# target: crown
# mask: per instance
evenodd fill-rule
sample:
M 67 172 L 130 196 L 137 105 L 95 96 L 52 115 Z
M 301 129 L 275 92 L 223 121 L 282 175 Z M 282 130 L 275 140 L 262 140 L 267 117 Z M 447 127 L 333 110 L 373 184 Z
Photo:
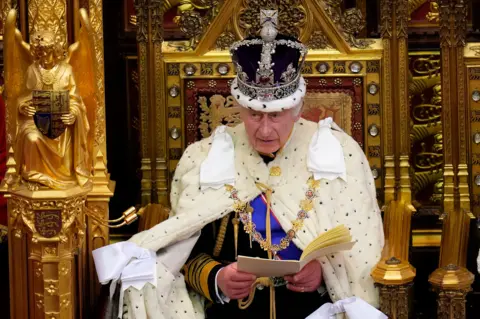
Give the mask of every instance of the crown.
M 237 71 L 236 85 L 241 93 L 247 96 L 251 99 L 255 99 L 263 102 L 268 102 L 285 98 L 295 93 L 300 86 L 301 78 L 301 72 L 308 51 L 307 47 L 294 38 L 279 35 L 277 30 L 278 16 L 278 10 L 260 10 L 260 21 L 262 28 L 259 37 L 250 38 L 234 43 L 230 49 L 232 59 Z

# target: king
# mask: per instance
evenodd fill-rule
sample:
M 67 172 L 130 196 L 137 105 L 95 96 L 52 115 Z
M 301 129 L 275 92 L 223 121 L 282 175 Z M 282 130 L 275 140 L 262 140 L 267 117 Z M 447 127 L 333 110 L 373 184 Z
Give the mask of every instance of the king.
M 210 137 L 190 145 L 185 151 L 175 172 L 171 193 L 172 214 L 168 220 L 134 236 L 128 241 L 100 248 L 93 253 L 100 282 L 121 285 L 120 311 L 124 318 L 307 318 L 327 318 L 345 312 L 351 318 L 352 311 L 362 318 L 386 318 L 378 309 L 378 293 L 369 274 L 380 258 L 384 242 L 383 226 L 374 188 L 374 182 L 367 159 L 359 145 L 329 118 L 313 123 L 300 118 L 307 87 L 301 72 L 308 50 L 297 39 L 277 34 L 277 11 L 261 11 L 262 30 L 259 37 L 247 38 L 231 46 L 232 58 L 237 70 L 237 76 L 231 83 L 231 93 L 241 107 L 241 124 L 234 127 L 219 126 Z M 351 250 L 332 253 L 312 260 L 298 272 L 279 277 L 261 277 L 239 270 L 238 256 L 283 260 L 299 260 L 303 251 L 316 237 L 340 225 L 347 226 L 356 245 Z

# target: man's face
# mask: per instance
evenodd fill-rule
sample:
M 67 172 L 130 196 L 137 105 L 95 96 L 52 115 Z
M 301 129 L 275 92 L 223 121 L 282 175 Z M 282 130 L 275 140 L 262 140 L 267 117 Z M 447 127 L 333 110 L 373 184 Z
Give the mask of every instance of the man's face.
M 246 131 L 250 142 L 258 152 L 267 154 L 276 152 L 286 143 L 293 128 L 294 123 L 300 118 L 300 111 L 298 115 L 294 115 L 294 109 L 290 109 L 280 112 L 265 113 L 244 108 L 242 108 L 240 116 L 245 125 Z

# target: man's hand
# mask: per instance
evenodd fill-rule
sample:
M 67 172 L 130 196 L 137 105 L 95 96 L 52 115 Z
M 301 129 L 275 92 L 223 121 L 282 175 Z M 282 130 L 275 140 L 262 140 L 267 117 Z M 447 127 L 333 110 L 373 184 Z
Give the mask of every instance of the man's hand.
M 301 271 L 296 274 L 292 276 L 285 276 L 284 279 L 288 282 L 287 287 L 290 290 L 297 292 L 312 292 L 318 289 L 322 282 L 322 269 L 320 264 L 317 260 L 313 260 L 304 267 Z
M 66 125 L 70 125 L 74 124 L 76 119 L 76 115 L 72 113 L 67 113 L 69 114 L 62 115 L 61 118 L 64 124 Z
M 231 299 L 243 299 L 249 295 L 251 286 L 252 286 L 256 279 L 256 276 L 248 273 L 237 271 L 237 263 L 233 263 L 219 270 L 217 280 L 217 284 L 225 296 Z

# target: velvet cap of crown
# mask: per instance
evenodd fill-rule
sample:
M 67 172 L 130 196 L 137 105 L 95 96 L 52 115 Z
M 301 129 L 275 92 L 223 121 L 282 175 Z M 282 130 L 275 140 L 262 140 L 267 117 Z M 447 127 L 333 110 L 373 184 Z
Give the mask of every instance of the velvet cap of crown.
M 277 112 L 295 107 L 300 103 L 306 92 L 306 84 L 301 72 L 308 50 L 309 49 L 295 38 L 277 34 L 277 10 L 261 10 L 260 14 L 262 29 L 259 37 L 253 37 L 234 43 L 230 49 L 232 60 L 236 68 L 237 74 L 231 85 L 231 93 L 241 106 L 264 112 Z

